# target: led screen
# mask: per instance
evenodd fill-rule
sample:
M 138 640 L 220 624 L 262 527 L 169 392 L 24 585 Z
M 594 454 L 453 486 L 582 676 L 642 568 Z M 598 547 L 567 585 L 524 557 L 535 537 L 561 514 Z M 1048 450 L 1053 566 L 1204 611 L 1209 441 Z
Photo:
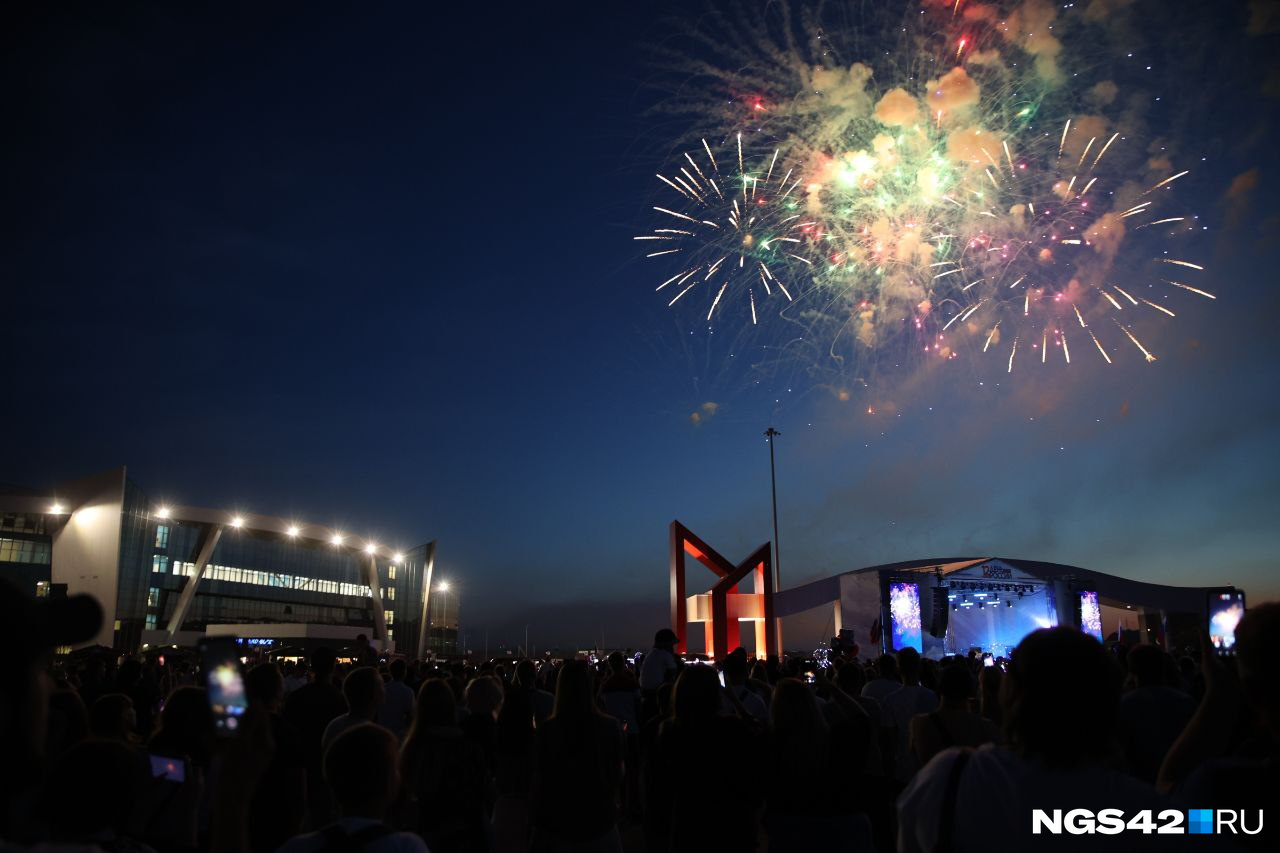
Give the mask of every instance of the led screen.
M 890 586 L 890 611 L 893 649 L 900 649 L 910 647 L 919 652 L 923 650 L 922 643 L 921 612 L 918 584 L 907 582 L 892 582 Z
M 1094 637 L 1101 642 L 1104 640 L 1102 626 L 1101 611 L 1097 592 L 1093 591 L 1080 592 L 1081 612 L 1081 631 Z

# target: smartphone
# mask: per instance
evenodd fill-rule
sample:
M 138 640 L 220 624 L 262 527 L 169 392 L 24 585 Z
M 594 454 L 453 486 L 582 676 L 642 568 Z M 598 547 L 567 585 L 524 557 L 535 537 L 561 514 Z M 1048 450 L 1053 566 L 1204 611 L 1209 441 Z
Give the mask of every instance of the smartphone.
M 152 778 L 179 783 L 185 782 L 186 774 L 186 763 L 183 759 L 153 754 L 149 754 Z
M 234 637 L 216 637 L 205 639 L 201 644 L 201 651 L 206 691 L 217 735 L 230 736 L 236 733 L 247 705 L 243 676 L 241 672 L 238 647 Z
M 816 683 L 816 671 L 804 671 L 804 678 L 805 682 L 811 685 Z
M 1241 590 L 1232 589 L 1212 591 L 1208 594 L 1208 621 L 1210 642 L 1219 656 L 1228 657 L 1235 655 L 1235 628 L 1245 612 L 1245 593 Z
M 726 687 L 725 674 L 722 669 L 718 674 L 720 685 L 722 687 Z
M 991 653 L 987 653 L 983 655 L 983 663 L 984 667 L 992 667 L 995 665 L 995 661 Z

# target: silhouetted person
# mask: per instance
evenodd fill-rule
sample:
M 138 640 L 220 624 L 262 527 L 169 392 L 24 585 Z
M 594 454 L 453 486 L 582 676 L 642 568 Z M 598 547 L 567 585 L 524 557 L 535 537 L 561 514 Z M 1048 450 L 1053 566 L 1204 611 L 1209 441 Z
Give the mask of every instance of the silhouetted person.
M 1187 728 L 1171 748 L 1159 774 L 1162 787 L 1178 786 L 1176 796 L 1188 808 L 1204 808 L 1216 803 L 1230 803 L 1230 808 L 1244 810 L 1249 827 L 1259 824 L 1258 809 L 1270 821 L 1280 810 L 1280 603 L 1266 603 L 1248 610 L 1236 627 L 1235 673 L 1229 660 L 1221 662 L 1206 642 L 1202 662 L 1206 693 Z M 1274 850 L 1275 831 L 1264 827 L 1263 834 L 1231 836 L 1236 843 L 1258 850 Z
M 38 600 L 23 594 L 6 581 L 0 579 L 0 685 L 0 730 L 7 741 L 0 762 L 0 847 L 10 840 L 26 839 L 35 810 L 33 805 L 40 791 L 39 781 L 45 765 L 44 749 L 48 739 L 48 713 L 51 682 L 46 675 L 54 648 L 84 642 L 97 634 L 103 617 L 100 605 L 87 595 L 75 595 L 64 598 Z
M 665 683 L 673 682 L 680 671 L 680 663 L 674 651 L 679 637 L 669 628 L 662 628 L 655 633 L 654 644 L 641 662 L 638 678 L 643 704 L 641 715 L 645 720 L 657 712 L 656 691 Z
M 249 835 L 254 853 L 271 853 L 288 839 L 301 831 L 306 814 L 307 794 L 306 760 L 300 734 L 282 714 L 285 697 L 285 683 L 280 669 L 274 663 L 263 663 L 250 668 L 245 675 L 245 689 L 249 707 L 269 715 L 270 728 L 275 748 L 268 765 L 254 792 L 249 815 Z
M 322 735 L 322 749 L 326 749 L 343 732 L 357 725 L 376 722 L 384 699 L 384 683 L 381 676 L 374 667 L 362 666 L 351 671 L 343 682 L 342 693 L 348 711 L 332 719 Z
M 876 677 L 867 682 L 862 691 L 862 695 L 875 699 L 883 705 L 884 697 L 901 688 L 901 680 L 898 669 L 898 661 L 891 654 L 882 654 L 874 663 Z
M 398 658 L 391 662 L 388 668 L 389 679 L 384 684 L 384 700 L 379 716 L 378 722 L 394 734 L 402 741 L 413 719 L 414 692 L 411 686 L 406 683 L 407 665 L 404 659 Z
M 739 716 L 721 716 L 721 689 L 717 672 L 711 666 L 689 665 L 682 670 L 673 692 L 673 715 L 663 723 L 644 766 L 645 833 L 649 851 L 754 851 L 757 834 L 756 816 L 762 803 L 758 756 L 760 740 Z M 708 757 L 714 757 L 716 770 L 713 780 L 707 775 Z
M 557 679 L 556 700 L 552 715 L 537 732 L 533 809 L 533 821 L 541 850 L 574 850 L 580 846 L 593 851 L 622 851 L 617 827 L 619 790 L 623 772 L 623 745 L 620 724 L 596 707 L 591 672 L 585 660 L 566 661 Z
M 1127 816 L 1148 808 L 1154 816 L 1171 804 L 1148 785 L 1112 768 L 1117 758 L 1112 747 L 1121 678 L 1103 646 L 1093 638 L 1069 627 L 1036 630 L 1024 638 L 1012 655 L 1002 694 L 1008 746 L 987 745 L 974 750 L 956 747 L 940 752 L 916 776 L 898 799 L 900 853 L 943 849 L 990 852 L 996 842 L 1004 849 L 1037 850 L 1080 850 L 1082 838 L 1071 833 L 1031 835 L 1031 810 L 1120 809 Z M 1115 835 L 1089 834 L 1088 849 L 1168 849 L 1177 842 L 1170 836 L 1128 832 Z
M 433 853 L 483 850 L 485 839 L 484 803 L 490 785 L 483 752 L 465 737 L 457 722 L 455 695 L 448 682 L 441 679 L 425 681 L 419 692 L 415 718 L 405 740 L 401 754 L 402 793 L 406 818 L 424 839 Z
M 331 649 L 320 647 L 312 652 L 310 660 L 313 681 L 289 693 L 286 700 L 284 715 L 298 734 L 307 769 L 307 783 L 308 815 L 304 825 L 313 828 L 327 824 L 334 816 L 334 808 L 328 786 L 324 783 L 322 769 L 322 738 L 330 722 L 347 711 L 346 700 L 332 679 L 337 658 Z
M 338 820 L 316 832 L 294 838 L 280 848 L 280 853 L 317 853 L 333 851 L 376 853 L 426 853 L 427 847 L 416 834 L 395 831 L 385 822 L 390 809 L 397 799 L 401 782 L 398 769 L 397 740 L 390 732 L 377 725 L 364 723 L 348 729 L 336 737 L 325 753 L 323 764 L 325 779 L 331 790 L 340 816 Z
M 1118 718 L 1118 735 L 1131 772 L 1143 781 L 1154 784 L 1161 764 L 1169 749 L 1189 722 L 1196 709 L 1196 703 L 1187 694 L 1168 685 L 1166 675 L 1167 665 L 1173 665 L 1166 652 L 1154 645 L 1138 645 L 1127 654 L 1126 661 L 1133 685 L 1120 699 Z
M 486 769 L 492 774 L 496 769 L 496 722 L 503 700 L 502 683 L 497 676 L 488 675 L 475 678 L 470 681 L 464 691 L 465 714 L 460 722 L 460 726 L 466 738 L 480 748 L 485 757 Z
M 367 666 L 376 668 L 378 664 L 378 653 L 371 645 L 367 635 L 361 633 L 356 636 L 355 643 L 355 648 L 353 652 L 353 667 L 359 667 Z
M 535 736 L 531 698 L 533 691 L 533 664 L 525 659 L 517 665 L 514 682 L 506 691 L 497 720 L 496 743 L 495 801 L 492 816 L 495 853 L 524 853 L 529 847 L 531 820 L 531 804 L 535 759 Z M 520 678 L 523 671 L 527 677 Z
M 869 727 L 858 729 L 859 738 L 841 737 L 832 731 L 812 689 L 800 679 L 786 678 L 775 687 L 770 708 L 769 744 L 763 778 L 766 789 L 764 825 L 769 835 L 770 853 L 794 851 L 868 849 L 872 847 L 871 826 L 865 817 L 854 814 L 850 789 L 851 769 L 865 764 Z
M 970 710 L 970 698 L 973 691 L 973 680 L 964 661 L 956 661 L 942 669 L 940 680 L 941 694 L 938 709 L 912 717 L 909 727 L 909 746 L 918 767 L 922 767 L 939 752 L 949 747 L 958 746 L 976 747 L 986 743 L 995 743 L 1001 740 L 1000 731 L 994 724 Z
M 129 744 L 136 743 L 136 715 L 132 700 L 125 693 L 108 693 L 99 697 L 89 709 L 90 734 L 96 738 L 110 739 Z
M 882 700 L 883 709 L 892 720 L 897 736 L 894 759 L 895 779 L 904 783 L 910 779 L 918 767 L 908 743 L 911 720 L 918 714 L 931 712 L 938 707 L 938 698 L 936 693 L 920 684 L 921 660 L 919 653 L 913 648 L 908 647 L 898 651 L 896 655 L 897 664 L 902 683 L 899 689 L 888 692 Z

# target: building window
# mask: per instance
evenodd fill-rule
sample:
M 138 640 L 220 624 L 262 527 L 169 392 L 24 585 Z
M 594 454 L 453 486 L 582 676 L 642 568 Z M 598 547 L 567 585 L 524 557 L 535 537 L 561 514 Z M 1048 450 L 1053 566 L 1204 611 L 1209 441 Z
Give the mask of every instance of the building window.
M 146 630 L 155 630 L 157 627 L 157 614 L 150 614 L 146 616 L 145 624 Z
M 28 540 L 21 540 L 0 538 L 0 562 L 39 564 L 50 564 L 50 550 L 51 546 L 47 543 Z
M 396 580 L 396 567 L 394 564 L 388 566 L 388 580 Z
M 158 607 L 158 604 L 160 592 L 159 588 L 155 587 L 150 587 L 148 592 L 147 605 L 150 608 Z
M 388 610 L 385 613 L 385 620 L 387 625 L 390 626 L 394 623 L 394 611 Z
M 158 550 L 163 550 L 167 549 L 169 536 L 169 525 L 157 525 L 154 547 Z
M 153 560 L 152 571 L 164 574 L 168 572 L 169 562 L 169 557 L 162 555 L 154 555 Z
M 393 587 L 389 587 L 388 590 L 390 600 L 394 601 L 396 597 L 396 589 Z

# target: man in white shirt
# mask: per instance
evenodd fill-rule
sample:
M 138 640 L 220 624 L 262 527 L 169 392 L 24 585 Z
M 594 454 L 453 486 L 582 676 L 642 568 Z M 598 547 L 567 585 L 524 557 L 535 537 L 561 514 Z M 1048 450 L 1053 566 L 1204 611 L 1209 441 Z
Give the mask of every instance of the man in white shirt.
M 408 664 L 402 659 L 395 659 L 389 666 L 390 679 L 384 683 L 384 700 L 378 716 L 378 722 L 394 734 L 402 742 L 412 720 L 415 700 L 413 692 L 404 682 Z
M 745 651 L 738 649 L 724 660 L 723 669 L 725 689 L 733 694 L 746 712 L 759 723 L 765 724 L 769 723 L 769 709 L 761 696 L 747 686 L 747 659 Z M 737 710 L 732 701 L 727 697 L 722 697 L 721 706 L 721 714 L 734 714 Z
M 667 627 L 656 632 L 653 647 L 645 656 L 641 664 L 638 679 L 641 692 L 641 710 L 642 724 L 658 714 L 657 690 L 668 681 L 673 681 L 680 665 L 673 650 L 678 640 L 674 631 Z
M 639 683 L 641 691 L 656 691 L 679 666 L 673 649 L 677 642 L 677 637 L 673 630 L 665 628 L 655 633 L 654 646 L 645 657 L 642 663 L 639 675 Z
M 893 655 L 884 654 L 875 660 L 876 677 L 866 683 L 861 692 L 862 696 L 873 699 L 882 704 L 885 697 L 901 688 L 901 681 L 899 675 L 897 662 Z
M 894 759 L 895 777 L 902 782 L 908 781 L 918 768 L 909 747 L 909 732 L 912 718 L 919 714 L 926 714 L 938 709 L 937 693 L 919 684 L 920 654 L 913 648 L 908 647 L 897 651 L 897 666 L 903 682 L 899 689 L 889 692 L 882 701 L 883 708 L 891 720 L 897 734 Z

